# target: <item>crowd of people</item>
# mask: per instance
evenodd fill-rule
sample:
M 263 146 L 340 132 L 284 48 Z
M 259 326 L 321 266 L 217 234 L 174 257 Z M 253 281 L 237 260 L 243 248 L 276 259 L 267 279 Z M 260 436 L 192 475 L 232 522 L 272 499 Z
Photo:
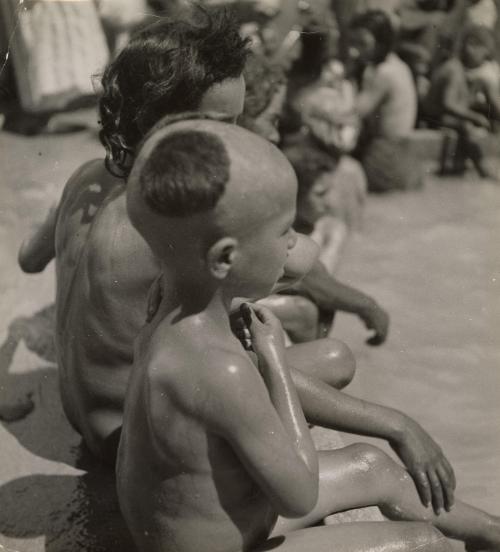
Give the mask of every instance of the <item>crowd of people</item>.
M 480 177 L 492 177 L 481 148 L 484 135 L 495 131 L 500 115 L 500 69 L 495 59 L 495 5 L 492 1 L 360 2 L 230 2 L 232 9 L 179 2 L 143 2 L 143 10 L 128 17 L 106 0 L 92 4 L 108 28 L 106 50 L 109 61 L 98 83 L 99 135 L 106 157 L 88 161 L 70 176 L 59 202 L 21 246 L 18 263 L 25 272 L 39 272 L 56 259 L 55 345 L 63 410 L 91 453 L 115 469 L 122 512 L 139 551 L 340 550 L 450 550 L 445 536 L 464 541 L 469 550 L 500 550 L 500 519 L 455 499 L 455 471 L 436 442 L 415 420 L 396 410 L 357 399 L 342 391 L 354 377 L 355 361 L 349 347 L 330 336 L 336 311 L 354 312 L 369 330 L 368 344 L 381 346 L 389 333 L 389 315 L 372 297 L 337 280 L 335 270 L 348 232 L 359 228 L 367 192 L 417 189 L 423 185 L 423 170 L 411 137 L 418 126 L 447 130 L 440 172 L 465 173 L 469 158 Z M 403 467 L 373 445 L 362 444 L 317 453 L 307 423 L 387 440 L 400 458 Z M 377 504 L 388 522 L 320 526 L 323 519 L 333 513 Z M 26 84 L 17 80 L 18 101 L 43 102 L 43 95 L 21 93 Z M 38 110 L 45 126 L 55 108 Z M 6 114 L 5 128 L 15 128 L 15 116 Z

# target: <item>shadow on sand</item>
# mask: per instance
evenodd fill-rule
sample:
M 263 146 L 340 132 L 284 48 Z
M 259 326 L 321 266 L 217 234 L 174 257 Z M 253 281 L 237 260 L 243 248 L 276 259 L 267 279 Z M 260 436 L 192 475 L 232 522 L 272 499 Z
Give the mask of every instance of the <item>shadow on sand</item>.
M 83 446 L 80 437 L 69 424 L 63 412 L 59 396 L 56 366 L 48 364 L 26 373 L 8 373 L 21 338 L 32 351 L 37 340 L 29 338 L 30 319 L 17 319 L 10 325 L 8 337 L 0 348 L 0 414 L 7 413 L 2 419 L 3 428 L 16 439 L 19 445 L 34 455 L 58 463 L 62 475 L 48 475 L 36 473 L 14 479 L 0 486 L 0 545 L 4 537 L 16 539 L 29 539 L 44 536 L 46 545 L 26 543 L 26 549 L 17 547 L 20 551 L 43 550 L 51 552 L 131 552 L 135 550 L 118 508 L 113 470 L 97 462 Z M 20 456 L 20 473 L 39 471 L 37 459 L 30 467 L 30 456 L 20 452 L 17 444 L 5 453 Z M 47 360 L 52 360 L 50 346 L 41 346 L 37 352 Z M 81 475 L 68 475 L 67 465 L 82 471 Z M 48 345 L 49 332 L 37 343 Z M 39 312 L 33 318 L 41 319 Z M 11 415 L 17 409 L 17 416 Z

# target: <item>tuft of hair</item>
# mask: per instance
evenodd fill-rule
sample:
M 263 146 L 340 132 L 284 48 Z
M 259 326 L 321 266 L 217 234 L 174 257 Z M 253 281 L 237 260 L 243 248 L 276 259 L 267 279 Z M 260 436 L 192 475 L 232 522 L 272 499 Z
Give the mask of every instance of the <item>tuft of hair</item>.
M 300 198 L 307 194 L 314 184 L 317 179 L 323 174 L 334 170 L 337 164 L 335 160 L 327 153 L 318 147 L 310 143 L 303 142 L 283 148 L 283 152 L 292 166 L 296 174 L 298 183 L 298 197 Z
M 99 102 L 99 109 L 101 126 L 100 139 L 106 150 L 106 167 L 116 176 L 127 177 L 130 158 L 134 156 L 137 145 L 150 128 L 162 117 L 168 114 L 198 109 L 204 95 L 210 87 L 229 78 L 237 78 L 242 74 L 249 52 L 249 40 L 240 37 L 238 23 L 224 9 L 208 10 L 196 6 L 187 19 L 173 19 L 163 18 L 135 34 L 114 61 L 109 64 L 102 76 L 102 92 Z
M 214 208 L 224 193 L 230 177 L 230 160 L 225 146 L 221 139 L 213 133 L 197 130 L 178 130 L 167 135 L 157 143 L 140 170 L 139 179 L 140 194 L 147 206 L 157 214 L 172 217 L 185 217 L 208 211 Z
M 391 51 L 394 49 L 396 38 L 395 30 L 389 17 L 383 10 L 369 10 L 354 16 L 349 25 L 349 30 L 360 29 L 365 29 L 373 35 L 376 43 L 376 50 L 374 60 L 377 64 L 383 62 Z

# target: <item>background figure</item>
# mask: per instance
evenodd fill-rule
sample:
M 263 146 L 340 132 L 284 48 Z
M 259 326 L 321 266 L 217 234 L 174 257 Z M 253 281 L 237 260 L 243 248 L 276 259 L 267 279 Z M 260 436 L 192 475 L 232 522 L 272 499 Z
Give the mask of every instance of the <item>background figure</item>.
M 367 176 L 369 190 L 378 192 L 419 188 L 423 182 L 420 164 L 416 155 L 412 152 L 408 138 L 415 125 L 417 112 L 417 98 L 414 81 L 409 68 L 397 55 L 394 51 L 395 32 L 388 17 L 382 11 L 370 11 L 353 18 L 350 27 L 349 53 L 352 73 L 359 78 L 359 93 L 356 101 L 355 112 L 363 121 L 363 128 L 356 154 L 362 164 Z
M 465 31 L 459 49 L 459 55 L 453 55 L 455 39 L 450 36 L 443 44 L 442 52 L 443 58 L 442 62 L 433 73 L 430 89 L 424 103 L 424 118 L 431 128 L 441 127 L 455 130 L 458 137 L 450 171 L 453 174 L 465 174 L 467 159 L 471 160 L 479 175 L 484 178 L 493 177 L 486 164 L 480 142 L 486 135 L 491 126 L 490 120 L 481 112 L 474 109 L 474 99 L 473 88 L 467 78 L 467 68 L 473 71 L 478 69 L 488 58 L 488 49 L 485 42 L 488 29 L 473 26 Z M 492 94 L 493 103 L 488 102 L 487 96 L 483 96 L 484 102 L 490 115 L 495 116 L 495 110 L 499 105 L 499 90 Z M 446 159 L 442 158 L 441 173 L 447 174 Z M 476 86 L 482 81 L 478 78 Z M 489 85 L 483 90 L 489 90 Z
M 1 3 L 2 18 L 6 27 L 0 31 L 11 38 L 10 48 L 15 74 L 18 94 L 22 108 L 29 113 L 43 114 L 65 109 L 86 97 L 94 97 L 91 76 L 103 69 L 108 59 L 109 53 L 106 40 L 94 2 L 90 0 L 76 2 L 50 1 L 19 2 L 15 0 L 6 0 Z
M 337 262 L 341 247 L 346 236 L 346 225 L 342 219 L 337 219 L 335 238 L 331 240 L 329 250 L 330 268 L 318 261 L 297 287 L 298 294 L 291 295 L 287 293 L 288 304 L 284 306 L 282 297 L 272 304 L 286 329 L 295 341 L 306 341 L 327 335 L 331 327 L 336 310 L 354 313 L 359 316 L 368 329 L 372 329 L 376 332 L 367 342 L 373 345 L 379 345 L 385 341 L 388 332 L 389 318 L 387 314 L 372 298 L 360 291 L 342 283 L 332 276 L 333 267 Z M 281 77 L 277 78 L 274 66 L 264 58 L 256 57 L 249 59 L 244 73 L 247 85 L 247 92 L 243 116 L 239 118 L 241 125 L 276 143 L 282 140 L 279 131 L 285 97 L 285 86 Z M 328 188 L 325 192 L 325 205 L 329 216 L 334 214 L 334 203 L 338 207 L 340 212 L 351 205 L 350 201 L 353 197 L 351 185 L 355 184 L 356 180 L 344 183 L 348 191 L 344 194 L 345 188 L 337 190 L 333 188 L 335 179 L 328 179 Z M 299 155 L 301 146 L 309 143 L 311 148 L 319 148 L 318 143 L 310 142 L 310 136 L 299 133 L 294 137 Z M 344 174 L 360 175 L 356 172 L 357 167 L 346 163 L 343 168 Z M 323 152 L 329 158 L 328 165 L 329 169 L 336 167 L 338 160 Z M 307 224 L 307 233 L 312 233 L 314 224 Z M 340 196 L 342 203 L 336 203 Z

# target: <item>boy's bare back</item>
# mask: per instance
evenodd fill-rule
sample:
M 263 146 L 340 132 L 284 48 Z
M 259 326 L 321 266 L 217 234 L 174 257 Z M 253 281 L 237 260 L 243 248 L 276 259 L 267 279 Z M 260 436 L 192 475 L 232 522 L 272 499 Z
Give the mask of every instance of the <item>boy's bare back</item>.
M 69 419 L 83 435 L 90 448 L 99 456 L 114 458 L 117 436 L 112 434 L 121 426 L 123 402 L 129 370 L 133 359 L 131 338 L 145 318 L 144 298 L 158 270 L 151 251 L 128 221 L 125 211 L 124 183 L 107 173 L 101 159 L 88 164 L 69 181 L 59 207 L 56 229 L 57 312 L 56 317 L 56 335 L 63 405 Z

